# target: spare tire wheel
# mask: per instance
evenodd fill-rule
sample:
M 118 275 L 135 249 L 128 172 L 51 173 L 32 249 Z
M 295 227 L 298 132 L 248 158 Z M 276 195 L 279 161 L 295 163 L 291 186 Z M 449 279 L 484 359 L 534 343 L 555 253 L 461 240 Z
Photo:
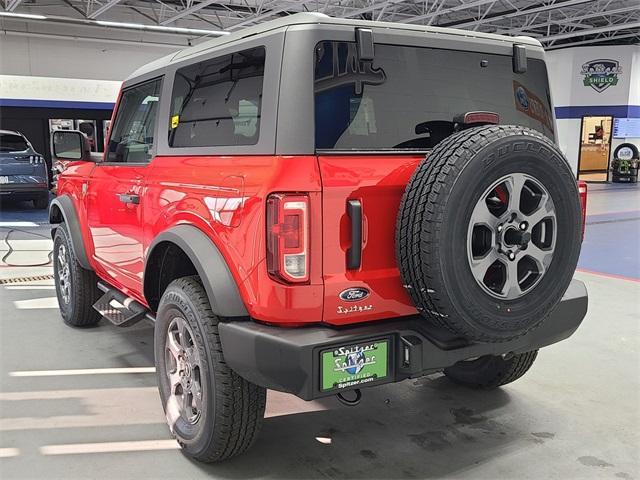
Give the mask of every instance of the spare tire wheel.
M 628 143 L 623 143 L 618 146 L 614 151 L 614 158 L 617 159 L 627 160 L 638 159 L 640 158 L 640 154 L 638 148 L 634 144 Z
M 486 342 L 501 342 L 521 336 L 541 324 L 559 302 L 569 285 L 576 267 L 581 245 L 581 213 L 576 182 L 567 162 L 555 144 L 537 131 L 517 126 L 483 126 L 458 132 L 443 140 L 416 170 L 406 188 L 399 210 L 396 233 L 396 255 L 403 283 L 420 313 L 432 324 L 446 328 L 470 340 Z

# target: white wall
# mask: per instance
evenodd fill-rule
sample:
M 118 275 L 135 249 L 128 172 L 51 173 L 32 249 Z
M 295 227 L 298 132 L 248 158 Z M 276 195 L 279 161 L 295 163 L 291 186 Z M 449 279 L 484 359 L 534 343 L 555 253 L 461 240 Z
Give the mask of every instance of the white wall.
M 73 41 L 47 37 L 16 36 L 0 34 L 0 74 L 15 75 L 108 80 L 123 80 L 132 72 L 144 64 L 175 51 L 178 47 L 169 48 L 144 45 L 131 45 L 115 43 L 87 41 Z
M 581 119 L 559 119 L 556 121 L 559 147 L 567 159 L 571 168 L 574 173 L 577 173 L 579 153 L 580 144 L 579 140 L 581 132 Z
M 547 52 L 547 62 L 552 96 L 557 115 L 558 137 L 560 148 L 568 159 L 573 170 L 577 172 L 580 145 L 581 123 L 582 116 L 593 115 L 608 115 L 606 107 L 635 105 L 640 106 L 640 46 L 595 46 L 593 47 L 574 47 Z M 610 59 L 618 61 L 622 70 L 618 77 L 618 83 L 600 92 L 584 84 L 584 76 L 581 72 L 583 64 L 596 59 Z M 610 158 L 618 144 L 628 142 L 634 143 L 640 147 L 640 138 L 628 138 L 611 140 Z M 579 110 L 572 110 L 575 114 L 570 118 L 562 118 L 561 112 L 567 114 L 567 109 L 563 107 L 585 107 Z
M 555 106 L 624 105 L 628 105 L 632 73 L 632 68 L 634 53 L 640 52 L 640 47 L 634 46 L 606 46 L 602 47 L 577 47 L 551 51 L 546 54 L 553 98 Z M 595 59 L 613 59 L 619 62 L 622 72 L 618 77 L 618 84 L 610 87 L 599 93 L 592 88 L 583 84 L 584 77 L 581 73 L 582 65 Z
M 16 75 L 0 75 L 0 99 L 9 100 L 44 100 L 80 102 L 115 103 L 121 85 L 120 81 L 60 78 Z
M 629 97 L 629 105 L 640 105 L 640 47 L 636 46 L 633 51 L 632 70 L 631 68 L 630 78 L 632 79 L 630 88 Z

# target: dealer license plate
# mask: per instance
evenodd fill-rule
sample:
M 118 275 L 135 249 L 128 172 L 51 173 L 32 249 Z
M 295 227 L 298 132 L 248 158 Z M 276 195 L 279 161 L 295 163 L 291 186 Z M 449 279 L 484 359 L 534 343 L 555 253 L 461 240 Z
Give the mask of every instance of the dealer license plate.
M 350 388 L 355 388 L 379 381 L 388 376 L 388 362 L 389 340 L 380 340 L 369 342 L 341 346 L 321 352 L 321 391 L 340 390 Z
M 7 176 L 0 176 L 0 184 L 6 184 L 10 183 L 9 181 L 9 177 Z

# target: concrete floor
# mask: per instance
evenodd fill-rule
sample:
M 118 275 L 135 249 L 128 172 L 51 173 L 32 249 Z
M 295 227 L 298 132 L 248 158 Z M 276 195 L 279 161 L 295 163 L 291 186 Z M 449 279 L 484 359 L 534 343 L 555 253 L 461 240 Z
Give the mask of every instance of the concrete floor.
M 590 293 L 589 315 L 573 338 L 542 350 L 532 370 L 518 382 L 493 392 L 474 392 L 451 384 L 443 377 L 432 377 L 364 390 L 362 405 L 346 408 L 333 399 L 307 403 L 288 395 L 269 391 L 267 419 L 259 440 L 248 454 L 219 465 L 202 465 L 186 459 L 177 449 L 165 424 L 152 373 L 152 326 L 145 324 L 122 330 L 102 321 L 98 327 L 81 331 L 62 325 L 50 276 L 52 267 L 11 267 L 6 264 L 47 263 L 48 248 L 46 215 L 7 205 L 0 215 L 0 239 L 13 229 L 8 242 L 15 251 L 6 257 L 9 247 L 0 240 L 0 278 L 23 278 L 43 275 L 45 279 L 0 285 L 0 478 L 30 478 L 224 478 L 354 478 L 629 479 L 640 478 L 640 271 L 627 268 L 629 261 L 638 263 L 638 240 L 640 233 L 640 189 L 593 186 L 589 202 L 589 221 L 578 278 L 586 282 Z

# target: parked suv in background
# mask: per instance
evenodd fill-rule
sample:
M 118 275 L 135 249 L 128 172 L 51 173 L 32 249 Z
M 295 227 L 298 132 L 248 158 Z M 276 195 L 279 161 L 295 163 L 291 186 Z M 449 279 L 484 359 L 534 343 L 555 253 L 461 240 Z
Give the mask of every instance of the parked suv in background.
M 0 199 L 32 200 L 36 209 L 47 209 L 49 200 L 47 165 L 43 156 L 36 152 L 27 139 L 21 133 L 7 130 L 0 130 Z
M 438 372 L 468 387 L 493 388 L 516 380 L 530 368 L 540 348 L 571 336 L 587 312 L 585 285 L 572 279 L 579 254 L 584 207 L 572 172 L 555 143 L 556 131 L 542 46 L 536 40 L 420 26 L 334 19 L 316 14 L 298 14 L 216 39 L 150 63 L 125 80 L 115 111 L 105 157 L 96 163 L 75 161 L 86 157 L 80 132 L 54 132 L 54 156 L 73 160 L 61 175 L 49 215 L 54 227 L 54 273 L 62 317 L 69 326 L 95 325 L 102 316 L 123 327 L 145 318 L 155 321 L 155 353 L 159 390 L 169 427 L 187 454 L 201 461 L 219 461 L 247 450 L 263 423 L 266 388 L 292 393 L 306 400 L 335 395 L 346 404 L 358 403 L 362 388 Z

